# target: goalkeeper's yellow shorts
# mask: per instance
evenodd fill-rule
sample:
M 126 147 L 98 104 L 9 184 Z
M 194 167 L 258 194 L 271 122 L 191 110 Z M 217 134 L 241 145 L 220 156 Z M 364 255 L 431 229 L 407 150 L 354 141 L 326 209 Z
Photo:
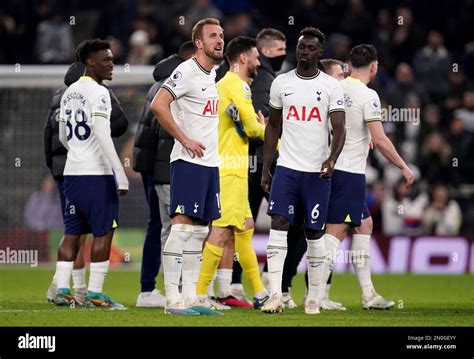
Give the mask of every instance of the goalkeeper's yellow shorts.
M 247 217 L 252 217 L 252 215 L 248 200 L 248 178 L 239 177 L 232 175 L 220 177 L 220 194 L 221 216 L 220 218 L 212 222 L 212 226 L 223 227 L 233 226 L 240 230 L 245 230 L 245 221 Z

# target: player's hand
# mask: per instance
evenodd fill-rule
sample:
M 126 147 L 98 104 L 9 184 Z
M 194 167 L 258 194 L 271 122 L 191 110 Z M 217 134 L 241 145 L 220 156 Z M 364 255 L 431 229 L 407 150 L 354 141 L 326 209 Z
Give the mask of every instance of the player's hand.
M 123 189 L 119 189 L 117 192 L 118 196 L 121 197 L 125 196 L 128 192 L 128 190 Z
M 200 158 L 204 156 L 205 147 L 202 143 L 192 140 L 188 139 L 182 143 L 183 145 L 187 150 L 191 157 L 193 159 L 196 155 Z
M 334 171 L 334 167 L 335 163 L 332 159 L 328 159 L 324 161 L 321 167 L 320 174 L 320 178 L 326 178 L 326 179 L 331 177 Z
M 269 193 L 270 192 L 271 182 L 271 174 L 268 172 L 270 171 L 263 171 L 262 175 L 261 186 L 262 188 L 265 193 Z
M 266 123 L 265 118 L 262 112 L 260 111 L 262 110 L 259 110 L 257 116 L 258 114 L 257 120 L 259 123 L 265 125 Z
M 401 173 L 406 180 L 407 184 L 406 186 L 408 187 L 412 185 L 414 181 L 414 175 L 410 168 L 408 166 L 401 168 Z

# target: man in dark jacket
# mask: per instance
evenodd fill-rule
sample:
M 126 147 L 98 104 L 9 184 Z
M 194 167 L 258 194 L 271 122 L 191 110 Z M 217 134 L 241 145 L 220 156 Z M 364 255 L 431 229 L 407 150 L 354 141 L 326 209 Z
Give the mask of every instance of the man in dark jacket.
M 57 184 L 58 190 L 60 197 L 62 211 L 64 214 L 65 202 L 65 198 L 63 192 L 63 173 L 67 156 L 67 150 L 64 148 L 59 139 L 59 123 L 57 120 L 60 110 L 60 101 L 67 88 L 84 74 L 85 69 L 85 65 L 80 62 L 75 62 L 69 68 L 64 79 L 65 86 L 58 89 L 53 96 L 48 114 L 46 120 L 44 132 L 44 147 L 46 163 Z M 84 246 L 86 235 L 82 235 L 79 240 L 80 246 L 73 268 L 73 278 L 75 293 L 74 298 L 78 304 L 82 304 L 84 299 L 87 294 L 85 275 Z M 128 125 L 128 121 L 118 100 L 111 89 L 107 88 L 110 94 L 112 107 L 111 119 L 111 133 L 112 137 L 119 137 L 127 131 Z M 48 289 L 47 296 L 48 301 L 54 302 L 57 290 L 55 277 Z
M 269 113 L 270 87 L 278 72 L 281 68 L 286 56 L 286 38 L 284 34 L 278 30 L 271 28 L 265 28 L 258 33 L 257 38 L 257 48 L 260 54 L 259 59 L 261 64 L 257 71 L 252 87 L 252 101 L 256 112 L 261 111 L 263 115 L 267 118 Z M 249 156 L 256 158 L 256 167 L 251 168 L 249 175 L 249 201 L 252 214 L 255 222 L 263 198 L 267 196 L 262 189 L 260 184 L 262 176 L 263 158 L 263 141 L 256 139 L 250 139 Z M 242 300 L 246 299 L 241 282 L 241 278 L 242 270 L 238 262 L 235 262 L 233 273 L 231 290 L 234 297 Z
M 164 307 L 166 299 L 155 287 L 156 280 L 161 264 L 161 253 L 165 242 L 168 237 L 171 226 L 169 211 L 170 194 L 169 189 L 170 177 L 169 170 L 170 154 L 175 140 L 160 126 L 150 109 L 150 104 L 163 83 L 171 74 L 177 66 L 194 55 L 194 45 L 190 40 L 180 45 L 179 52 L 159 62 L 155 67 L 153 74 L 155 82 L 149 90 L 146 98 L 146 102 L 140 119 L 135 139 L 134 150 L 133 169 L 141 174 L 148 206 L 150 211 L 147 230 L 143 250 L 141 273 L 141 292 L 137 299 L 136 307 Z
M 256 112 L 261 111 L 264 117 L 268 118 L 269 110 L 270 88 L 272 83 L 276 76 L 276 74 L 281 68 L 286 56 L 286 39 L 285 35 L 276 29 L 266 28 L 259 32 L 257 36 L 257 42 L 258 50 L 260 54 L 259 58 L 261 65 L 258 69 L 257 75 L 252 86 L 252 101 Z M 250 143 L 250 156 L 256 156 L 257 161 L 256 171 L 249 173 L 249 198 L 252 214 L 255 220 L 256 220 L 262 199 L 265 195 L 261 187 L 260 183 L 262 175 L 263 153 L 263 141 L 259 140 L 252 140 Z

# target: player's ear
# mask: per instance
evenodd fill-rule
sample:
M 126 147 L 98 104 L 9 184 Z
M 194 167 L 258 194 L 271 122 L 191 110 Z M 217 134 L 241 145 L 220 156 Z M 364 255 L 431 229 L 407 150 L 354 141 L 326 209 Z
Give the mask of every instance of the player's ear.
M 247 54 L 245 53 L 241 53 L 239 56 L 239 62 L 243 63 L 244 64 L 246 63 L 247 59 Z
M 96 63 L 95 62 L 91 56 L 89 56 L 86 60 L 86 65 L 88 66 L 92 66 Z
M 370 65 L 370 67 L 371 73 L 377 72 L 376 71 L 377 66 L 375 62 L 372 62 Z
M 203 47 L 202 40 L 200 39 L 195 39 L 195 45 L 196 49 L 202 49 Z

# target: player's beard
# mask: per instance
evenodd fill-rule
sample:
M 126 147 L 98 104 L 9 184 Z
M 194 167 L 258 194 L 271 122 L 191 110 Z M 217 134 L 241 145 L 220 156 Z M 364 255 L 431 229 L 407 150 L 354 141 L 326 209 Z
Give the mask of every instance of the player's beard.
M 210 58 L 217 64 L 218 64 L 222 61 L 223 57 L 223 54 L 215 55 L 214 51 L 213 50 L 209 50 L 205 48 L 204 51 L 205 54 Z
M 257 74 L 257 67 L 253 67 L 255 68 L 247 68 L 247 73 L 249 78 L 255 78 Z

